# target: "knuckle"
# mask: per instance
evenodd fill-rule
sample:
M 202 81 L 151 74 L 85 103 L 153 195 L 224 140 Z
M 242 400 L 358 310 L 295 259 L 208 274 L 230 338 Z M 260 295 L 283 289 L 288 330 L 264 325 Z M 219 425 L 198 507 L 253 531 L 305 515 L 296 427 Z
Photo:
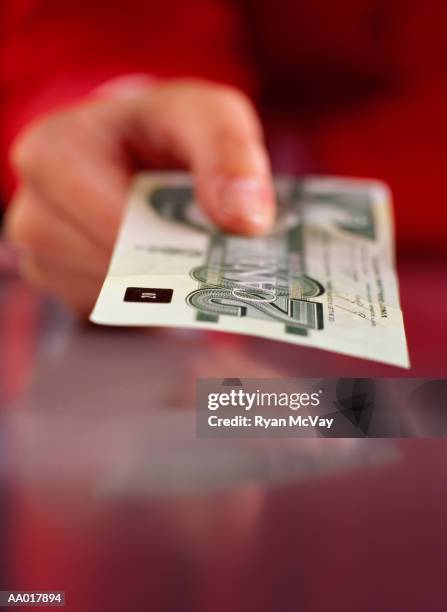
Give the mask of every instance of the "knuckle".
M 176 113 L 197 120 L 198 117 L 202 124 L 215 126 L 221 124 L 234 132 L 240 132 L 249 138 L 262 141 L 262 127 L 255 108 L 249 97 L 243 92 L 234 86 L 214 83 L 206 80 L 194 79 L 179 79 L 169 81 L 160 85 L 152 92 L 151 97 L 152 108 L 156 109 L 157 120 L 163 124 L 169 124 L 169 118 Z
M 35 176 L 46 165 L 62 160 L 67 144 L 80 134 L 83 128 L 77 119 L 78 113 L 72 110 L 68 110 L 40 118 L 32 122 L 23 129 L 16 138 L 11 147 L 9 156 L 11 164 L 22 176 Z
M 251 137 L 260 138 L 262 134 L 262 130 L 260 121 L 258 117 L 257 112 L 250 98 L 243 92 L 235 88 L 228 86 L 220 86 L 217 94 L 219 106 L 224 109 L 226 114 L 231 121 L 233 125 L 237 125 L 239 130 L 243 127 L 247 135 Z
M 31 211 L 32 209 L 22 202 L 16 202 L 8 213 L 5 220 L 5 235 L 11 242 L 24 248 L 28 251 L 33 252 L 39 251 L 42 245 L 45 241 L 45 237 L 42 232 L 41 226 L 36 223 Z
M 253 104 L 249 97 L 245 93 L 238 89 L 234 87 L 224 85 L 226 86 L 219 86 L 218 93 L 223 102 L 232 106 L 246 113 L 255 114 L 256 112 Z
M 233 86 L 229 85 L 221 84 L 212 86 L 215 94 L 223 100 L 230 103 L 242 105 L 247 105 L 250 103 L 248 98 L 245 93 Z
M 170 87 L 174 92 L 178 92 L 179 88 L 184 91 L 194 94 L 204 101 L 207 100 L 212 105 L 232 107 L 248 114 L 256 115 L 256 110 L 249 96 L 235 86 L 224 84 L 220 84 L 198 79 L 185 79 L 171 82 Z
M 11 147 L 10 156 L 11 164 L 20 172 L 26 174 L 32 172 L 42 159 L 45 154 L 48 144 L 53 139 L 51 135 L 53 131 L 50 120 L 42 120 L 27 127 L 20 133 Z

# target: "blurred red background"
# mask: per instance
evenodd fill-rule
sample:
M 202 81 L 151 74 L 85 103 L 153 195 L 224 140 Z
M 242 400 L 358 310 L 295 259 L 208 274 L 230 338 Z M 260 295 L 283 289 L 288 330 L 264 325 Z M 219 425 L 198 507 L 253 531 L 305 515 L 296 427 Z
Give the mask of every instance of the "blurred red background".
M 265 121 L 275 170 L 293 172 L 316 172 L 373 177 L 388 181 L 394 193 L 399 250 L 430 252 L 444 250 L 447 212 L 442 191 L 446 155 L 447 123 L 444 112 L 447 105 L 447 7 L 441 0 L 356 0 L 307 2 L 260 0 L 197 0 L 191 1 L 99 0 L 4 0 L 1 44 L 3 57 L 1 77 L 2 98 L 1 127 L 2 170 L 7 169 L 6 152 L 18 129 L 35 116 L 88 94 L 92 88 L 112 77 L 129 73 L 142 72 L 161 77 L 196 76 L 232 84 L 247 91 L 255 100 Z M 4 200 L 10 193 L 14 181 L 7 170 L 3 179 Z

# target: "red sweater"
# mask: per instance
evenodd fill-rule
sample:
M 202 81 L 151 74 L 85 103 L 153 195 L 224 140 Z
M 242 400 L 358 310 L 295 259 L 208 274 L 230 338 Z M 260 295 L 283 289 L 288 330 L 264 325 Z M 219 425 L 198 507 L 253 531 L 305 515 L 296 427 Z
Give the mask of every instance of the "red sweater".
M 91 88 L 111 77 L 130 72 L 146 72 L 162 76 L 200 76 L 237 85 L 254 95 L 261 110 L 268 109 L 267 127 L 300 143 L 306 151 L 306 170 L 377 177 L 390 183 L 395 197 L 399 246 L 444 249 L 447 209 L 441 189 L 447 149 L 447 36 L 447 10 L 442 0 L 361 0 L 298 2 L 207 0 L 167 0 L 156 2 L 145 0 L 3 0 L 1 88 L 3 92 L 0 140 L 2 158 L 6 159 L 7 151 L 18 130 L 34 116 L 85 95 Z M 2 180 L 3 192 L 9 194 L 14 183 L 7 169 Z M 278 161 L 278 169 L 293 170 L 293 162 L 286 167 Z

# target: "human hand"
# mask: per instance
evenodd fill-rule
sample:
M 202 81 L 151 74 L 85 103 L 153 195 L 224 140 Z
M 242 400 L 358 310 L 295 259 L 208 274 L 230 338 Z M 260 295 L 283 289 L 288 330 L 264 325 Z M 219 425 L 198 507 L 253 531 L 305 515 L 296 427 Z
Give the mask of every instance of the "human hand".
M 6 217 L 6 235 L 22 249 L 22 273 L 29 281 L 61 299 L 81 315 L 87 315 L 93 306 L 106 272 L 125 202 L 128 182 L 137 168 L 186 167 L 193 173 L 198 198 L 209 217 L 225 230 L 253 234 L 265 232 L 274 221 L 275 207 L 269 163 L 262 138 L 262 131 L 255 110 L 243 94 L 231 88 L 197 80 L 173 80 L 153 83 L 128 97 L 108 99 L 88 99 L 79 104 L 38 119 L 21 133 L 12 148 L 12 162 L 18 174 L 19 186 Z

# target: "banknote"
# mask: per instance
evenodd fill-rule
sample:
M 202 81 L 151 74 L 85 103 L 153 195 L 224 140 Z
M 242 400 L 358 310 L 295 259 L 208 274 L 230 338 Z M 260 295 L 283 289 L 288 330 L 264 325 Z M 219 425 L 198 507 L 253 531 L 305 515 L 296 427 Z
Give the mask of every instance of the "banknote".
M 258 336 L 328 350 L 409 368 L 408 355 L 394 263 L 393 228 L 389 190 L 381 182 L 333 177 L 275 178 L 278 212 L 274 228 L 265 236 L 253 237 L 224 233 L 207 218 L 196 200 L 191 176 L 181 173 L 142 173 L 135 177 L 107 276 L 91 316 L 92 322 L 109 325 L 160 326 L 191 327 Z

